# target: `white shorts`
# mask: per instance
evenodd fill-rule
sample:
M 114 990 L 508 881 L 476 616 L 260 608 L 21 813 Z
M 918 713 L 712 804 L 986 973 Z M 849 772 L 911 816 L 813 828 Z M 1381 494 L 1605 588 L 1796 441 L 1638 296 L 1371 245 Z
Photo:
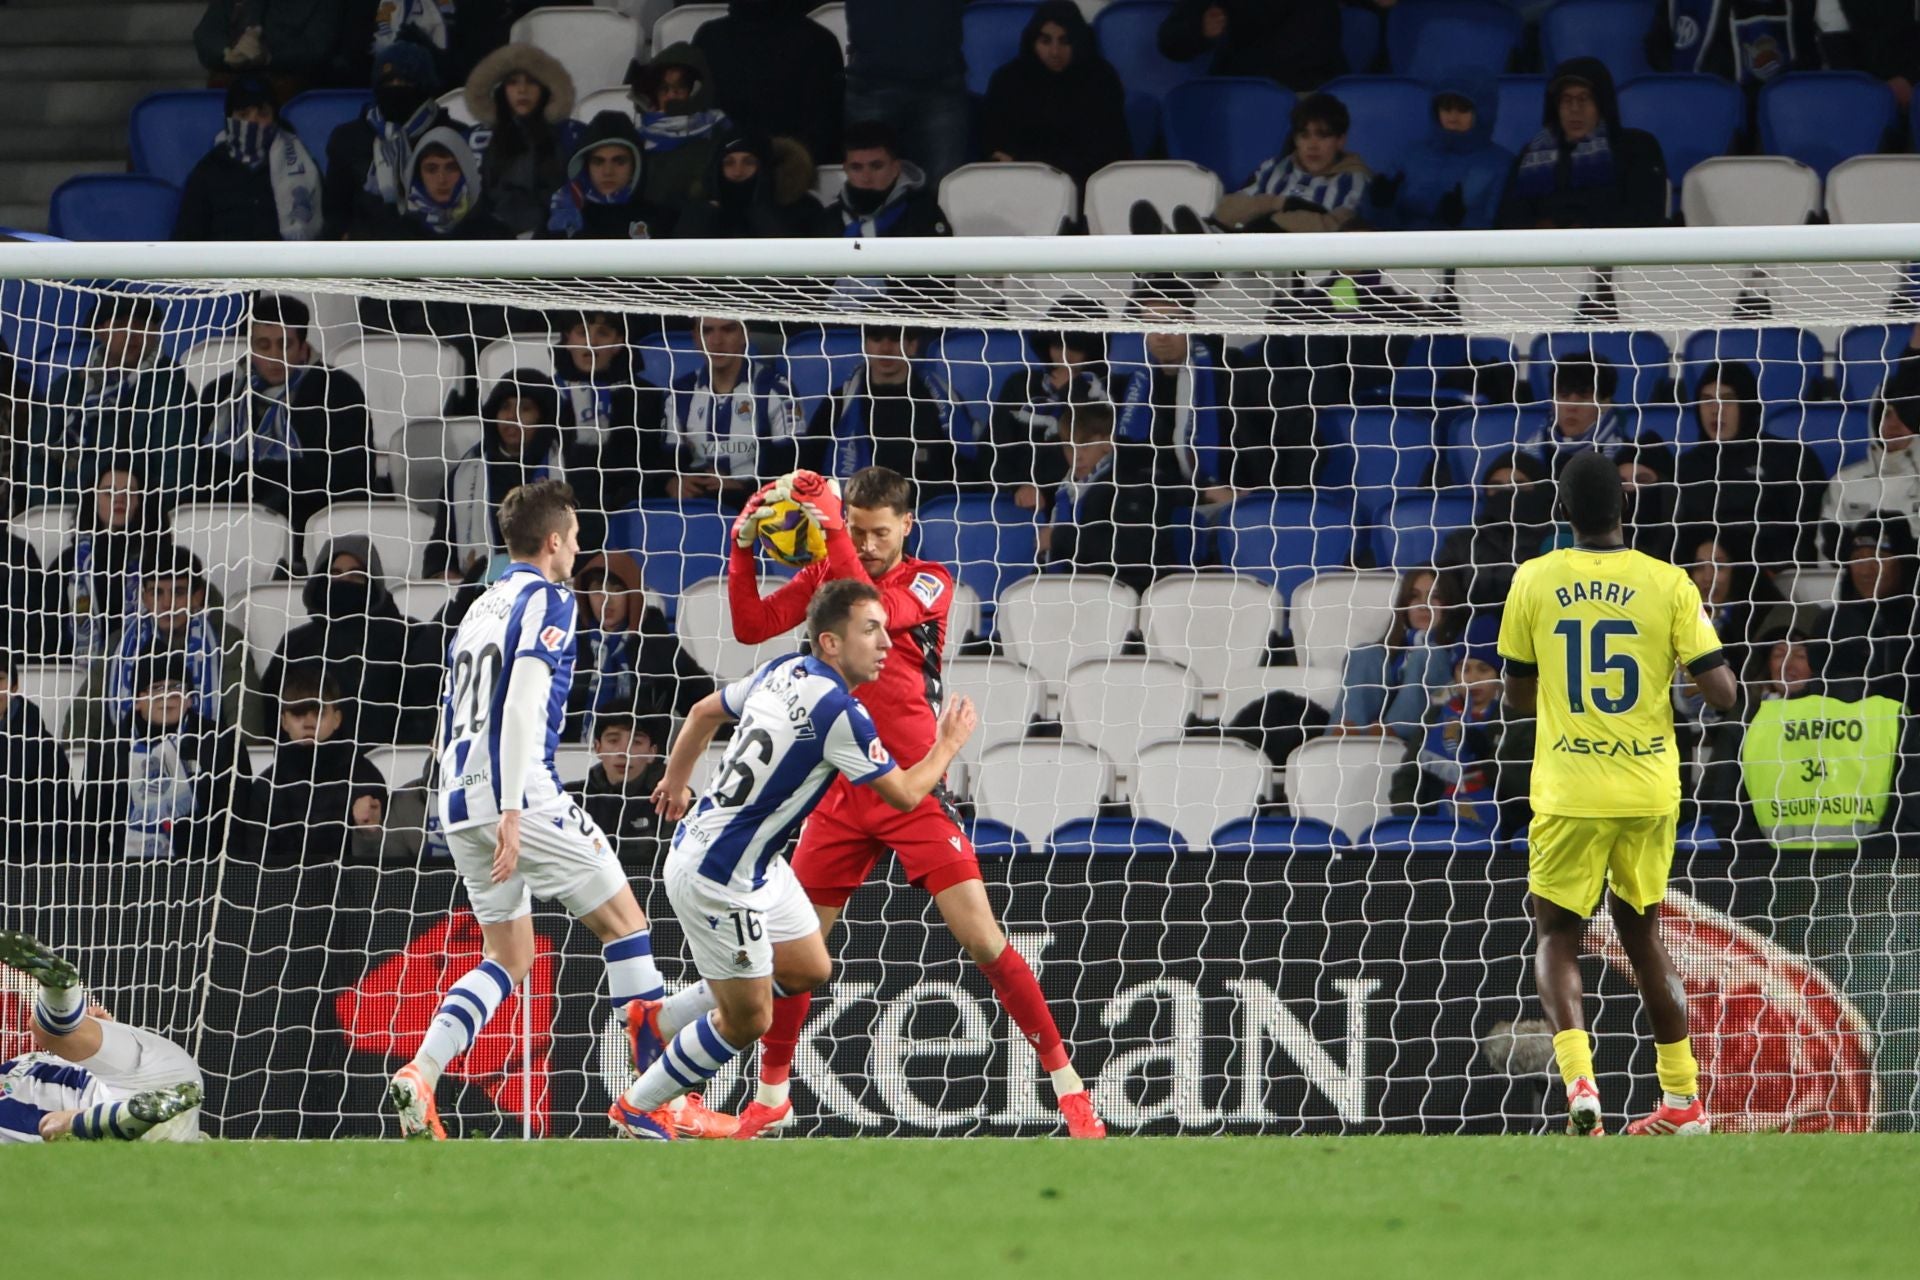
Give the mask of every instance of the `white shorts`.
M 664 882 L 673 911 L 683 930 L 698 973 L 703 978 L 715 980 L 768 977 L 773 973 L 773 945 L 797 940 L 818 932 L 820 920 L 785 858 L 777 855 L 768 865 L 765 885 L 747 893 L 699 874 L 697 859 L 668 857 Z
M 132 1025 L 103 1020 L 98 1023 L 102 1037 L 101 1047 L 94 1056 L 77 1064 L 89 1072 L 97 1083 L 117 1100 L 150 1090 L 186 1084 L 204 1087 L 203 1074 L 187 1050 L 162 1036 Z M 201 1108 L 195 1108 L 149 1131 L 141 1140 L 157 1142 L 199 1140 Z
M 577 919 L 607 902 L 629 883 L 609 840 L 585 811 L 572 802 L 522 816 L 521 850 L 515 873 L 500 885 L 491 882 L 497 830 L 491 822 L 446 833 L 451 856 L 464 881 L 472 908 L 481 924 L 500 924 L 531 914 L 533 897 L 557 901 Z

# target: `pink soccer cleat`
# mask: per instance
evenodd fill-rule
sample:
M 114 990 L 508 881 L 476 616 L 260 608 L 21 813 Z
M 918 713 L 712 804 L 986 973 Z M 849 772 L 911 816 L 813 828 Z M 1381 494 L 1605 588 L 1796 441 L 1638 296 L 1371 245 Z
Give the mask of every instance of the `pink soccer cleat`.
M 1103 1139 L 1108 1136 L 1106 1127 L 1094 1108 L 1090 1092 L 1084 1089 L 1058 1097 L 1058 1108 L 1067 1122 L 1069 1137 L 1073 1139 Z
M 1710 1134 L 1711 1124 L 1700 1097 L 1696 1096 L 1689 1100 L 1689 1105 L 1683 1108 L 1672 1107 L 1663 1099 L 1651 1114 L 1629 1124 L 1624 1132 L 1630 1136 L 1694 1136 Z
M 791 1121 L 792 1105 L 790 1100 L 784 1101 L 776 1107 L 770 1107 L 756 1100 L 750 1103 L 738 1118 L 737 1127 L 732 1135 L 735 1139 L 746 1140 L 756 1138 L 769 1129 L 778 1129 Z

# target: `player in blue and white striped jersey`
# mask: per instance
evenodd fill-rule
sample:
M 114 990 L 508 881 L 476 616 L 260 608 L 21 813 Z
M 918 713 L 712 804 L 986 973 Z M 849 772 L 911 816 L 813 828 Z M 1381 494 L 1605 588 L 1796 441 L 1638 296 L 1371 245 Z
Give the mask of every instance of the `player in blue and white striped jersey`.
M 680 1025 L 661 1054 L 608 1112 L 617 1129 L 635 1138 L 675 1137 L 669 1102 L 702 1085 L 768 1030 L 774 996 L 810 990 L 828 978 L 831 965 L 813 908 L 782 854 L 838 774 L 873 789 L 895 810 L 910 811 L 931 793 L 978 721 L 969 699 L 952 699 L 941 716 L 933 749 L 910 769 L 897 767 L 851 689 L 877 678 L 891 644 L 879 591 L 863 579 L 827 582 L 810 602 L 806 623 L 815 654 L 780 657 L 703 700 L 691 711 L 652 799 L 662 815 L 679 821 L 664 870 L 667 892 L 703 981 L 640 1015 L 651 1020 L 656 1009 Z M 738 720 L 729 749 L 690 815 L 684 797 L 696 762 L 723 722 Z

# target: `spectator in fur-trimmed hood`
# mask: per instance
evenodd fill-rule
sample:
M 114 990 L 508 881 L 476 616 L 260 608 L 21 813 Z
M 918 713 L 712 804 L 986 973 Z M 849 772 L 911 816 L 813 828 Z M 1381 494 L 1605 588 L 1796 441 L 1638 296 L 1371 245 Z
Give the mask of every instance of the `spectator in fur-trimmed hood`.
M 479 63 L 466 81 L 464 103 L 479 125 L 471 140 L 481 162 L 481 182 L 495 215 L 518 235 L 543 227 L 551 194 L 566 181 L 573 140 L 581 128 L 570 120 L 577 94 L 571 76 L 556 58 L 530 44 L 511 44 L 496 50 Z

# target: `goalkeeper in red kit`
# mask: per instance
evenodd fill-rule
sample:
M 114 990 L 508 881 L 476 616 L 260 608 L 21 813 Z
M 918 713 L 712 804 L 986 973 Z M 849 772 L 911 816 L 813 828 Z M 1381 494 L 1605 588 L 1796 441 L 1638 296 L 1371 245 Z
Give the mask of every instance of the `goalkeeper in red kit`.
M 880 590 L 892 646 L 878 679 L 854 691 L 877 725 L 879 740 L 896 758 L 907 763 L 923 758 L 934 744 L 944 641 L 953 591 L 953 575 L 940 564 L 904 556 L 904 542 L 912 527 L 911 485 L 886 467 L 868 467 L 852 476 L 841 499 L 816 472 L 797 471 L 758 493 L 738 518 L 727 579 L 734 631 L 741 643 L 760 643 L 799 626 L 816 589 L 835 578 L 869 581 Z M 790 864 L 815 908 L 825 937 L 886 849 L 896 852 L 911 882 L 932 896 L 951 932 L 983 974 L 1048 1071 L 1071 1138 L 1102 1138 L 1105 1132 L 1029 964 L 1009 943 L 988 901 L 974 847 L 941 791 L 903 815 L 838 778 L 803 828 Z M 825 537 L 826 555 L 763 600 L 758 591 L 755 550 L 762 508 L 774 496 L 790 497 L 804 506 Z M 737 1138 L 749 1138 L 790 1118 L 789 1073 L 811 998 L 804 994 L 776 998 L 771 1028 L 762 1039 L 758 1095 L 742 1114 Z

